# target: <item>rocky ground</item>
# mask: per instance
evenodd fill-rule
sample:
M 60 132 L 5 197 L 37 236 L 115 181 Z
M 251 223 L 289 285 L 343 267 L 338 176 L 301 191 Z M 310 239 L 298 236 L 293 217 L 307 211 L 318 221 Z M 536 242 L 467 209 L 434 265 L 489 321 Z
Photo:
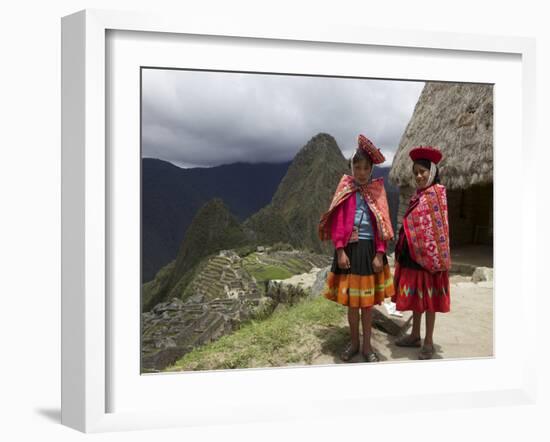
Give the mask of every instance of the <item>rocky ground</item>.
M 492 357 L 493 350 L 493 269 L 486 267 L 469 266 L 463 269 L 466 273 L 472 272 L 471 276 L 463 274 L 451 274 L 451 312 L 437 315 L 434 336 L 435 359 L 445 359 L 483 357 Z M 401 317 L 390 314 L 391 303 L 387 305 L 375 306 L 374 325 L 372 332 L 372 345 L 382 361 L 409 360 L 417 360 L 419 349 L 398 347 L 393 343 L 399 335 L 410 332 L 412 325 L 412 312 L 403 312 Z M 281 281 L 282 284 L 299 286 L 303 289 L 311 289 L 313 296 L 319 294 L 328 269 L 326 268 L 321 272 L 314 268 L 309 274 L 296 275 L 291 279 Z M 313 360 L 312 365 L 336 364 L 343 363 L 337 355 L 324 353 L 320 342 L 318 354 Z M 347 319 L 343 314 L 341 327 L 347 328 Z M 423 317 L 421 329 L 422 337 L 425 332 L 425 322 Z M 361 356 L 356 356 L 352 362 L 361 362 Z M 390 262 L 393 271 L 393 260 L 389 258 Z M 456 266 L 459 271 L 463 267 Z
M 476 278 L 462 275 L 451 275 L 451 312 L 437 315 L 434 334 L 434 347 L 436 351 L 433 359 L 444 359 L 486 357 L 493 357 L 493 281 L 475 281 Z M 381 361 L 412 360 L 417 360 L 419 349 L 398 347 L 394 343 L 397 333 L 409 333 L 412 325 L 412 313 L 404 312 L 401 318 L 389 314 L 384 305 L 376 307 L 375 322 L 383 326 L 394 334 L 373 327 L 371 342 Z M 342 363 L 338 356 L 320 353 L 313 361 L 314 365 L 334 364 Z M 425 323 L 423 317 L 421 332 L 424 337 Z M 342 326 L 347 326 L 346 318 L 342 317 Z M 354 358 L 353 362 L 362 362 L 359 356 Z
M 305 298 L 318 298 L 323 288 L 329 267 L 324 265 L 320 267 L 310 262 L 310 271 L 279 280 L 273 279 L 266 281 L 266 292 L 248 287 L 233 287 L 235 282 L 222 278 L 214 278 L 220 288 L 212 289 L 216 296 L 211 296 L 210 291 L 190 297 L 186 302 L 175 299 L 170 302 L 157 305 L 152 312 L 144 314 L 143 357 L 142 362 L 144 369 L 162 369 L 193 349 L 213 342 L 239 328 L 239 324 L 253 318 L 265 318 L 280 310 L 290 309 Z M 489 357 L 493 356 L 493 270 L 488 267 L 462 264 L 454 267 L 450 277 L 451 287 L 451 312 L 437 315 L 434 335 L 435 359 Z M 345 307 L 341 307 L 330 323 L 323 326 L 316 323 L 299 329 L 299 348 L 287 349 L 293 356 L 288 360 L 274 360 L 258 361 L 259 366 L 304 365 L 323 365 L 343 363 L 338 356 L 348 340 L 349 332 Z M 375 309 L 372 334 L 372 345 L 382 362 L 418 359 L 419 348 L 398 348 L 394 343 L 397 337 L 410 331 L 412 324 L 412 314 L 408 312 L 399 313 L 391 310 L 395 305 L 388 301 Z M 233 266 L 221 275 L 233 275 Z M 224 297 L 219 297 L 217 291 L 223 286 Z M 361 356 L 356 356 L 351 362 L 362 362 Z M 251 362 L 246 362 L 241 368 L 249 367 Z M 389 257 L 390 266 L 393 267 L 393 260 Z M 424 320 L 421 329 L 424 336 Z M 335 304 L 323 299 L 325 303 Z

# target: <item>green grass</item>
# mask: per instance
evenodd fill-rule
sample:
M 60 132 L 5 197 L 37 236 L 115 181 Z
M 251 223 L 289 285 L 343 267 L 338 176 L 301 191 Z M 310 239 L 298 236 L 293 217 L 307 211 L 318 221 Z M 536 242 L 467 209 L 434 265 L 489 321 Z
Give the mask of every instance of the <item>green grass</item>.
M 294 306 L 278 310 L 269 318 L 262 321 L 253 321 L 242 326 L 239 330 L 212 343 L 194 350 L 166 369 L 166 371 L 226 369 L 260 367 L 278 367 L 290 364 L 311 364 L 319 354 L 335 354 L 344 345 L 348 338 L 345 307 L 322 298 L 316 298 L 312 300 L 305 300 Z
M 153 280 L 142 284 L 142 300 L 141 298 L 142 311 L 148 311 L 153 307 L 165 287 L 166 281 L 175 266 L 176 261 L 174 260 L 160 269 Z
M 269 280 L 278 279 L 285 279 L 289 278 L 294 275 L 289 271 L 283 267 L 272 265 L 259 265 L 246 268 L 256 279 L 258 283 Z
M 255 253 L 252 253 L 244 258 L 243 263 L 245 269 L 257 280 L 258 284 L 268 280 L 279 279 L 287 279 L 294 275 L 307 272 L 311 268 L 310 264 L 298 258 L 293 257 L 283 260 Z M 261 262 L 257 262 L 259 258 Z
M 294 258 L 290 258 L 284 263 L 287 268 L 297 274 L 300 273 L 304 273 L 310 270 L 311 265 L 308 263 L 298 259 Z

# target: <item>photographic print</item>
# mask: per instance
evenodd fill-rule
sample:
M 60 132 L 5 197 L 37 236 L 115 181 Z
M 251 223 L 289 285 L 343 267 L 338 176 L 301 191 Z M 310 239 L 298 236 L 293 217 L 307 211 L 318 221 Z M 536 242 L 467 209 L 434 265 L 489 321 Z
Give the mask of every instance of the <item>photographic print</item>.
M 493 85 L 482 84 L 153 68 L 141 68 L 141 369 L 145 373 L 411 361 L 493 356 Z

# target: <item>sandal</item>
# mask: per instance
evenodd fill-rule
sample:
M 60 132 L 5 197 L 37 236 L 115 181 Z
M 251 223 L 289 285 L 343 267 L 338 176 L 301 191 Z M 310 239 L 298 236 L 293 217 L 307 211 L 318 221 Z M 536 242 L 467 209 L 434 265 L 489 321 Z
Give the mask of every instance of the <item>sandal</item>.
M 420 337 L 416 338 L 414 338 L 410 335 L 405 335 L 395 341 L 395 345 L 399 346 L 400 347 L 420 347 L 421 345 L 421 341 Z
M 423 346 L 419 354 L 419 359 L 422 360 L 427 360 L 432 359 L 434 351 L 433 345 L 429 347 Z
M 371 351 L 366 354 L 363 354 L 363 359 L 364 357 L 365 362 L 370 363 L 375 362 L 379 362 L 379 360 L 378 355 L 373 351 Z
M 358 345 L 355 349 L 350 343 L 342 353 L 341 352 L 340 358 L 345 362 L 346 362 L 350 361 L 353 357 L 359 353 L 359 347 Z

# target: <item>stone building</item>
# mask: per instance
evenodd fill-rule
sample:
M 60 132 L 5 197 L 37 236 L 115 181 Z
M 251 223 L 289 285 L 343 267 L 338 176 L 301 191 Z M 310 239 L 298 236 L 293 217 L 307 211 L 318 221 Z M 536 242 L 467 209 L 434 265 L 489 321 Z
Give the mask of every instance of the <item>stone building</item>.
M 265 293 L 258 286 L 256 280 L 246 269 L 242 258 L 231 250 L 222 250 L 215 256 L 211 257 L 201 271 L 189 285 L 189 293 L 184 300 L 175 297 L 171 300 L 156 304 L 150 311 L 142 313 L 141 318 L 141 367 L 144 372 L 153 372 L 160 371 L 194 349 L 217 340 L 239 328 L 241 324 L 252 319 L 262 319 L 272 313 L 278 304 L 292 304 L 307 295 L 306 291 L 293 288 L 273 287 Z M 272 265 L 289 265 L 295 270 L 302 268 L 306 272 L 317 266 L 329 265 L 330 257 L 297 251 L 281 251 L 267 252 L 260 254 L 253 260 L 256 265 L 268 267 Z
M 416 105 L 414 112 L 402 137 L 392 165 L 389 177 L 392 182 L 400 187 L 400 197 L 398 215 L 398 228 L 400 228 L 403 216 L 415 187 L 412 172 L 412 162 L 409 156 L 410 149 L 419 145 L 430 145 L 439 147 L 444 156 L 439 165 L 440 183 L 447 187 L 451 246 L 474 245 L 492 245 L 493 239 L 493 85 L 427 82 Z

